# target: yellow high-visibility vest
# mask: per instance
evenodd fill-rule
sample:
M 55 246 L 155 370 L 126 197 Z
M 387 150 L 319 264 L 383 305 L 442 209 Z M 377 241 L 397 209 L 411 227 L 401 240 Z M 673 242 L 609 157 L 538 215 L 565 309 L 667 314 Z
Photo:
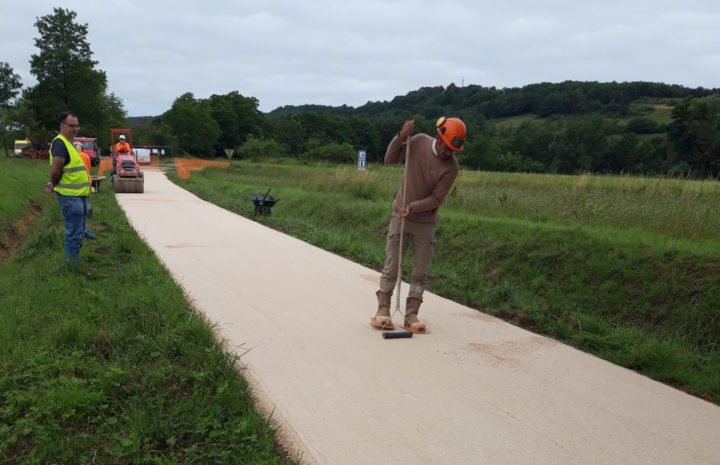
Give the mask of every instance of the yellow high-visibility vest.
M 54 191 L 66 196 L 89 196 L 91 182 L 82 159 L 72 144 L 60 133 L 53 141 L 59 139 L 63 141 L 71 158 L 67 165 L 63 166 L 61 179 L 58 184 L 54 187 Z M 49 158 L 51 166 L 53 159 L 51 152 Z

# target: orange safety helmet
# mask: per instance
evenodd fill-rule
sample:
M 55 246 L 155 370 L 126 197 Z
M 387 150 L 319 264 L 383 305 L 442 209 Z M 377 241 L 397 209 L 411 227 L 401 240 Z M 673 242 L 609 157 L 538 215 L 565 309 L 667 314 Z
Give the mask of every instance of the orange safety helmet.
M 467 134 L 466 126 L 461 119 L 452 117 L 450 118 L 442 117 L 438 119 L 436 126 L 438 135 L 447 146 L 454 151 L 459 152 L 463 150 L 463 148 Z

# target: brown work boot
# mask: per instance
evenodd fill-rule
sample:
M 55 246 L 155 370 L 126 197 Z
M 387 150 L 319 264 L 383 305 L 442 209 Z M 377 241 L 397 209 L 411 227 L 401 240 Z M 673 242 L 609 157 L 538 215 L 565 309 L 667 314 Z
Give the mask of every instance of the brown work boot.
M 371 324 L 376 328 L 384 330 L 393 330 L 394 328 L 390 315 L 390 305 L 392 292 L 385 292 L 378 290 L 376 294 L 378 301 L 378 309 L 375 316 L 371 318 Z
M 419 308 L 422 302 L 422 298 L 408 297 L 406 300 L 406 307 L 404 325 L 405 330 L 417 334 L 426 333 L 427 329 L 425 323 L 420 322 L 418 318 Z

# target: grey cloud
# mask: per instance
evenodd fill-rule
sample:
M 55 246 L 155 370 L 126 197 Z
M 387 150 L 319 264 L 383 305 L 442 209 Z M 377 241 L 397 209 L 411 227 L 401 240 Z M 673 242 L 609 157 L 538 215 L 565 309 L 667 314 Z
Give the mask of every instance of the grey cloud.
M 388 100 L 423 86 L 473 84 L 501 87 L 570 79 L 607 81 L 646 80 L 717 88 L 720 62 L 716 44 L 720 42 L 720 4 L 714 1 L 618 1 L 614 0 L 579 2 L 564 0 L 491 2 L 466 0 L 444 1 L 263 1 L 105 1 L 75 0 L 66 6 L 78 13 L 78 22 L 89 24 L 89 40 L 99 68 L 107 72 L 110 90 L 123 100 L 130 115 L 158 114 L 168 109 L 175 98 L 188 91 L 201 98 L 234 90 L 258 98 L 263 112 L 287 104 L 361 105 L 370 100 Z M 48 0 L 0 5 L 0 40 L 3 52 L 0 61 L 8 61 L 28 86 L 34 83 L 29 71 L 30 54 L 36 53 L 34 19 L 51 13 L 54 3 Z M 128 33 L 118 29 L 121 21 L 128 23 Z

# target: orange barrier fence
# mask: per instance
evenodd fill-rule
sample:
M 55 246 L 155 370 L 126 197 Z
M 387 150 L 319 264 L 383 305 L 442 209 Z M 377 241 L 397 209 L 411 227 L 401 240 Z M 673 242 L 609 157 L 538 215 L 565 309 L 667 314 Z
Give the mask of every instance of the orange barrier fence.
M 178 175 L 181 179 L 188 179 L 190 176 L 190 171 L 199 171 L 207 167 L 216 167 L 227 168 L 231 164 L 227 161 L 222 162 L 210 160 L 179 158 L 175 158 L 174 162 L 177 169 Z
M 226 168 L 230 166 L 229 161 L 219 161 L 188 158 L 176 158 L 172 160 L 177 170 L 179 178 L 188 179 L 190 176 L 190 171 L 199 171 L 206 167 L 217 167 Z M 112 158 L 107 156 L 102 158 L 98 168 L 98 176 L 102 176 L 105 171 L 112 172 Z M 160 166 L 160 161 L 158 157 L 154 156 L 151 160 L 150 164 L 145 163 L 141 164 L 141 168 L 145 166 Z
M 98 167 L 98 172 L 97 176 L 102 176 L 105 171 L 112 172 L 112 158 L 108 156 L 102 158 Z
M 177 166 L 176 164 L 178 176 L 182 179 L 188 179 L 190 176 L 190 168 L 187 166 L 180 164 L 178 164 Z

